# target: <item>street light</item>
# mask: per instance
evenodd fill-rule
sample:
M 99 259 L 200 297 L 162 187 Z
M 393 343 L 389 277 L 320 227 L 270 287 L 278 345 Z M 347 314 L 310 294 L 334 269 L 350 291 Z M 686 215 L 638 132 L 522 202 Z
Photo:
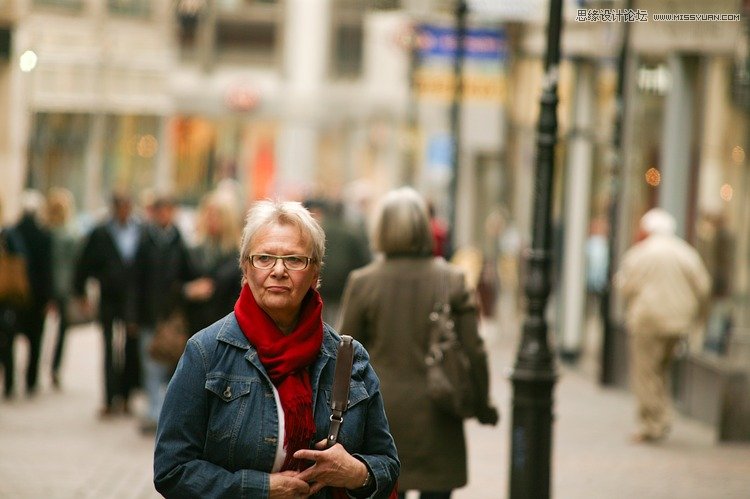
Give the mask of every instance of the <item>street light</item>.
M 455 29 L 456 49 L 453 61 L 453 78 L 454 82 L 450 113 L 450 120 L 451 134 L 453 141 L 451 153 L 451 172 L 448 191 L 449 214 L 450 246 L 454 250 L 457 246 L 456 237 L 456 210 L 458 190 L 457 191 L 460 160 L 461 140 L 461 105 L 463 98 L 463 65 L 465 57 L 466 20 L 468 9 L 466 0 L 458 0 L 455 6 Z
M 608 253 L 609 257 L 606 283 L 600 299 L 599 309 L 602 323 L 601 365 L 599 376 L 599 382 L 604 386 L 610 386 L 615 384 L 615 353 L 614 340 L 616 332 L 616 326 L 612 308 L 612 299 L 613 295 L 612 280 L 615 270 L 616 262 L 615 258 L 619 220 L 618 214 L 621 200 L 622 178 L 624 165 L 623 134 L 625 118 L 625 97 L 626 73 L 628 69 L 628 52 L 630 36 L 630 23 L 624 23 L 618 59 L 618 67 L 616 94 L 617 105 L 612 147 L 613 157 L 610 173 L 610 182 L 611 186 L 608 213 L 609 222 L 608 235 Z M 631 12 L 633 8 L 633 0 L 626 0 L 624 7 L 626 12 Z
M 532 246 L 527 257 L 528 271 L 525 289 L 527 300 L 527 313 L 524 320 L 521 342 L 510 378 L 513 385 L 510 469 L 510 499 L 545 499 L 550 497 L 550 471 L 552 411 L 552 390 L 557 378 L 552 351 L 549 345 L 545 310 L 550 291 L 551 219 L 551 204 L 553 187 L 554 153 L 557 130 L 557 86 L 559 71 L 562 0 L 550 0 L 545 67 L 537 136 L 537 146 Z

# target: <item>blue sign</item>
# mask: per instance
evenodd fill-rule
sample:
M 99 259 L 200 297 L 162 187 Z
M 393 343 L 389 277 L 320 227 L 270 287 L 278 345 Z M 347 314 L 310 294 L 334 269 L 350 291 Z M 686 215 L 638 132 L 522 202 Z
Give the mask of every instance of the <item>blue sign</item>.
M 481 29 L 467 29 L 464 38 L 464 56 L 465 60 L 505 62 L 507 55 L 507 40 L 504 30 L 483 28 Z M 444 58 L 451 59 L 455 58 L 457 50 L 457 38 L 455 28 L 431 25 L 418 25 L 417 30 L 417 46 L 418 56 L 423 59 L 436 58 Z

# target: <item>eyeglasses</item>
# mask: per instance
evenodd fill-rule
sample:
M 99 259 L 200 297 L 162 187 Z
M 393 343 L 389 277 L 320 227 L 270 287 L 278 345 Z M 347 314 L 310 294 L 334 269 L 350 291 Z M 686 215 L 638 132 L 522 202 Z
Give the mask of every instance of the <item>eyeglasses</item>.
M 303 270 L 308 266 L 312 259 L 308 257 L 299 255 L 280 255 L 258 254 L 250 255 L 250 261 L 253 267 L 265 270 L 273 268 L 276 264 L 277 260 L 282 260 L 284 267 L 288 270 L 298 271 Z

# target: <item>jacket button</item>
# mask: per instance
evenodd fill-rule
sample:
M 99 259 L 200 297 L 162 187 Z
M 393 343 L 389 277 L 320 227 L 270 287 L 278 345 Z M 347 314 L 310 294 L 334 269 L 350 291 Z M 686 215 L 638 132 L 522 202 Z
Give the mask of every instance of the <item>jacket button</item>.
M 229 398 L 231 398 L 232 394 L 231 387 L 229 386 L 227 386 L 224 391 L 223 394 L 224 397 L 228 399 Z

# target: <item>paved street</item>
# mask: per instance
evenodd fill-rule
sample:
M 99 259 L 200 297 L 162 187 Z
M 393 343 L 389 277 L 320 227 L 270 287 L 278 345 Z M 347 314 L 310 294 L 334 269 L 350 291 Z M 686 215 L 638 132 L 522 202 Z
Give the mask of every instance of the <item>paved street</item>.
M 122 418 L 103 422 L 94 417 L 99 403 L 100 368 L 99 335 L 94 327 L 84 327 L 70 331 L 62 392 L 53 392 L 45 376 L 40 395 L 31 400 L 21 398 L 10 403 L 0 402 L 0 498 L 102 498 L 158 498 L 151 485 L 151 465 L 152 439 L 138 434 L 134 418 Z M 632 427 L 633 401 L 628 392 L 600 389 L 583 373 L 562 369 L 555 393 L 555 416 L 553 455 L 553 497 L 567 499 L 590 498 L 661 498 L 702 499 L 750 497 L 750 445 L 718 445 L 708 427 L 678 417 L 671 439 L 658 446 L 637 446 L 629 443 L 627 437 Z M 453 495 L 458 499 L 494 499 L 507 497 L 510 386 L 505 376 L 515 351 L 515 340 L 510 333 L 498 333 L 486 327 L 491 356 L 494 397 L 502 411 L 501 425 L 492 429 L 468 422 L 470 465 L 470 484 Z M 137 400 L 136 408 L 142 407 L 142 400 Z

